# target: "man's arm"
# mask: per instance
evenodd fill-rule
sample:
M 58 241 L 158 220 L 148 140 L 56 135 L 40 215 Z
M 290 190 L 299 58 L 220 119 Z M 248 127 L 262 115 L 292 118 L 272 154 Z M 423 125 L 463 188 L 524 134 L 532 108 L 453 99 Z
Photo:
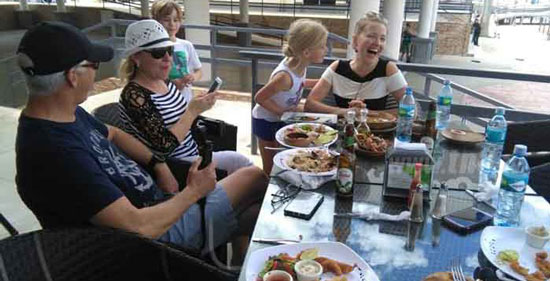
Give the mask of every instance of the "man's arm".
M 153 156 L 152 152 L 143 144 L 132 136 L 116 127 L 108 126 L 108 140 L 114 144 L 129 157 L 144 167 L 147 165 Z M 167 192 L 178 192 L 178 184 L 176 180 L 166 164 L 167 163 L 157 163 L 153 169 L 156 176 L 157 184 L 161 189 Z
M 189 171 L 187 186 L 184 190 L 165 202 L 158 204 L 154 206 L 140 209 L 135 208 L 126 197 L 121 197 L 94 215 L 90 220 L 92 224 L 122 229 L 140 234 L 154 239 L 158 238 L 166 232 L 189 208 L 193 204 L 201 198 L 205 196 L 215 188 L 216 177 L 215 172 L 215 165 L 213 162 L 207 167 L 199 171 L 198 168 L 201 160 L 199 156 L 193 163 Z

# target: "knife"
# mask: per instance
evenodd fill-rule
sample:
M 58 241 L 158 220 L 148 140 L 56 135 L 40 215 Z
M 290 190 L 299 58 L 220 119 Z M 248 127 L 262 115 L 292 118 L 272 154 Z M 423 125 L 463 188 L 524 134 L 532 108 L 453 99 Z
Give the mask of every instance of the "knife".
M 493 204 L 487 201 L 481 200 L 480 200 L 475 196 L 474 192 L 468 189 L 466 189 L 465 192 L 472 197 L 475 201 L 479 203 L 483 203 L 489 207 L 495 210 L 497 209 Z
M 299 240 L 285 239 L 264 238 L 256 238 L 251 240 L 254 242 L 266 244 L 276 245 L 280 245 L 295 244 L 300 242 Z

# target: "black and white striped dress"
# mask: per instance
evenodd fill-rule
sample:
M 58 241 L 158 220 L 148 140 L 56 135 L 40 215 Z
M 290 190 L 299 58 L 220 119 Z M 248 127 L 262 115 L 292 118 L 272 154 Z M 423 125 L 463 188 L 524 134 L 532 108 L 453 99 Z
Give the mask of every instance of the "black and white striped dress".
M 398 104 L 394 97 L 388 94 L 407 86 L 406 81 L 400 71 L 390 76 L 386 75 L 386 68 L 388 61 L 383 59 L 379 59 L 378 63 L 370 73 L 363 77 L 356 74 L 352 69 L 350 65 L 351 60 L 340 60 L 335 71 L 328 67 L 320 78 L 326 81 L 331 85 L 336 105 L 343 108 L 347 108 L 350 101 L 356 99 L 360 99 L 364 101 L 368 109 L 375 110 L 380 110 L 397 108 Z
M 166 157 L 185 158 L 185 157 L 198 155 L 197 145 L 194 140 L 190 130 L 180 144 L 169 129 L 178 122 L 180 118 L 188 108 L 189 98 L 180 92 L 173 83 L 168 82 L 168 92 L 163 94 L 155 93 L 145 88 L 134 82 L 129 82 L 127 86 L 123 89 L 119 102 L 120 114 L 121 119 L 124 125 L 122 129 L 134 136 L 147 146 L 156 154 Z

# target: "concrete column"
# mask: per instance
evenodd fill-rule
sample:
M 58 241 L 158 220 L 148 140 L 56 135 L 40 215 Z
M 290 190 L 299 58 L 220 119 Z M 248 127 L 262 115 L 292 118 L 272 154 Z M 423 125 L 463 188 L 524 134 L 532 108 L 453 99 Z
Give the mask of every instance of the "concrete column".
M 27 11 L 28 9 L 28 4 L 27 0 L 19 0 L 20 5 L 20 9 L 19 10 L 23 11 Z
M 383 13 L 388 21 L 388 25 L 386 46 L 383 55 L 393 59 L 398 60 L 399 58 L 399 52 L 401 41 L 401 35 L 403 27 L 404 16 L 405 2 L 404 0 L 393 0 L 384 2 Z
M 57 12 L 66 12 L 65 1 L 56 1 L 57 5 Z
M 184 0 L 184 24 L 205 25 L 210 25 L 209 1 L 188 0 Z M 210 34 L 210 30 L 189 29 L 185 29 L 186 39 L 192 42 L 196 45 L 200 44 L 203 45 L 211 45 Z M 212 80 L 212 71 L 211 64 L 202 62 L 202 68 L 203 76 L 201 80 Z M 211 52 L 207 50 L 196 50 L 200 57 L 204 57 L 211 58 Z
M 489 36 L 493 34 L 490 29 L 492 29 L 491 21 L 492 22 L 493 21 L 492 16 L 492 14 L 493 0 L 485 0 L 484 10 L 482 15 L 480 25 L 481 23 L 481 33 L 480 35 L 485 37 Z
M 351 0 L 350 7 L 350 15 L 348 31 L 348 39 L 351 41 L 353 37 L 356 22 L 368 11 L 372 10 L 378 12 L 380 9 L 380 0 Z M 352 58 L 355 52 L 354 52 L 353 48 L 350 43 L 348 46 L 347 55 L 348 58 Z M 386 1 L 389 2 L 391 1 Z
M 148 18 L 149 16 L 149 1 L 147 0 L 140 0 L 140 4 L 141 16 L 144 18 Z
M 248 24 L 249 22 L 249 1 L 247 0 L 240 0 L 239 6 L 240 10 L 240 22 Z
M 434 3 L 432 13 L 431 27 L 430 30 L 431 32 L 435 32 L 436 30 L 436 26 L 438 14 L 439 0 L 435 0 Z
M 419 25 L 418 32 L 417 36 L 421 38 L 429 38 L 430 28 L 431 28 L 432 14 L 434 2 L 434 0 L 423 0 L 420 12 L 419 21 Z

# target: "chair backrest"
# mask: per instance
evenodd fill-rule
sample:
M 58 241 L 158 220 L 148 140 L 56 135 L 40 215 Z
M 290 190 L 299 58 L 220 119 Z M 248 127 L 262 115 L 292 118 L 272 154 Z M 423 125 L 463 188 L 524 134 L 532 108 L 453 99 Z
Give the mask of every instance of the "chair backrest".
M 102 122 L 106 124 L 120 128 L 122 128 L 122 122 L 120 118 L 119 111 L 118 103 L 114 102 L 113 103 L 109 103 L 101 106 L 97 108 L 92 111 L 92 115 Z
M 535 121 L 509 122 L 503 154 L 509 154 L 513 153 L 514 144 L 523 144 L 527 146 L 529 152 L 550 151 L 550 120 L 539 120 Z
M 0 274 L 3 280 L 54 280 L 58 281 L 69 280 L 193 280 L 198 277 L 204 280 L 236 280 L 235 276 L 229 274 L 203 261 L 149 239 L 134 234 L 112 229 L 92 227 L 88 228 L 78 228 L 47 230 L 37 231 L 0 240 Z

